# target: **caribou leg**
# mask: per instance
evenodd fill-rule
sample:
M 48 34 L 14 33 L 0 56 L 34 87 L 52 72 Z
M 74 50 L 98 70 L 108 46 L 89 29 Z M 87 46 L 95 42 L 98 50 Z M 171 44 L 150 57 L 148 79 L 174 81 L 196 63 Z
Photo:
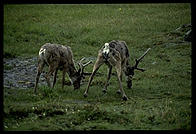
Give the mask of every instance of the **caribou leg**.
M 46 76 L 47 83 L 49 87 L 51 87 L 50 78 L 50 77 L 57 68 L 58 66 L 59 65 L 55 62 L 54 62 L 50 65 L 49 66 L 49 70 Z
M 39 61 L 38 64 L 37 73 L 35 82 L 34 93 L 38 92 L 37 91 L 37 85 L 41 74 L 44 66 L 46 64 L 43 62 Z
M 107 89 L 108 83 L 111 77 L 112 67 L 113 66 L 109 66 L 108 69 L 108 73 L 106 82 L 104 87 L 103 92 L 106 93 Z
M 57 68 L 54 73 L 53 82 L 53 83 L 52 87 L 53 89 L 56 82 L 56 78 L 58 70 Z
M 85 98 L 86 96 L 87 98 L 88 94 L 89 87 L 93 79 L 93 78 L 97 71 L 104 62 L 103 63 L 103 58 L 101 54 L 99 54 L 97 59 L 94 65 L 92 73 L 89 79 L 89 81 L 86 89 L 84 95 Z
M 66 70 L 64 68 L 62 74 L 63 75 L 62 78 L 62 88 L 63 90 L 65 80 L 65 76 Z
M 123 101 L 124 99 L 125 101 L 128 100 L 128 99 L 123 89 L 122 84 L 122 70 L 120 61 L 118 62 L 117 63 L 115 67 L 117 72 L 118 82 L 119 80 L 120 91 L 122 94 Z

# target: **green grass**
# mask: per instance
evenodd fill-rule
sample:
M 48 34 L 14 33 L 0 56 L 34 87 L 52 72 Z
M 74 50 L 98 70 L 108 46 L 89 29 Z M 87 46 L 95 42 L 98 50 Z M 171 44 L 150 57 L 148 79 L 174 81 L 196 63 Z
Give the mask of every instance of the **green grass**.
M 105 75 L 95 76 L 87 98 L 82 97 L 87 84 L 88 76 L 80 90 L 75 90 L 70 86 L 65 86 L 63 91 L 61 88 L 61 72 L 59 75 L 57 83 L 54 89 L 39 85 L 38 95 L 33 95 L 33 89 L 10 89 L 4 88 L 4 130 L 94 130 L 98 129 L 127 130 L 173 130 L 180 129 L 191 130 L 191 79 L 191 43 L 175 43 L 180 39 L 170 32 L 181 26 L 181 25 L 191 23 L 191 4 L 174 4 L 124 4 L 106 5 L 102 4 L 84 5 L 55 5 L 51 4 L 47 5 L 4 5 L 4 45 L 3 49 L 5 57 L 33 57 L 38 55 L 39 48 L 46 42 L 68 45 L 71 47 L 74 54 L 74 58 L 77 60 L 84 56 L 87 57 L 96 57 L 98 51 L 104 43 L 113 40 L 123 40 L 127 42 L 130 52 L 132 65 L 134 63 L 134 59 L 140 56 L 148 47 L 152 48 L 139 66 L 146 69 L 144 73 L 137 71 L 134 77 L 133 83 L 133 87 L 130 91 L 127 87 L 124 79 L 123 86 L 126 93 L 129 98 L 126 102 L 122 101 L 121 96 L 115 93 L 119 88 L 116 76 L 112 76 L 108 90 L 106 95 L 101 92 L 106 79 L 106 66 L 102 66 L 99 71 Z M 92 71 L 92 64 L 85 69 L 88 72 Z

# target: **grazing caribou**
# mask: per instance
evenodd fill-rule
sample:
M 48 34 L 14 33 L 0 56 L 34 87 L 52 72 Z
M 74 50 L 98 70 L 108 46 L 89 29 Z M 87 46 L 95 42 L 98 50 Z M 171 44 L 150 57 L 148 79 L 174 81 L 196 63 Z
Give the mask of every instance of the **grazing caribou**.
M 118 93 L 122 93 L 123 100 L 127 100 L 128 99 L 123 89 L 121 81 L 122 81 L 122 72 L 124 72 L 127 77 L 127 87 L 130 88 L 132 87 L 132 78 L 134 74 L 134 70 L 136 69 L 142 71 L 142 72 L 146 70 L 142 69 L 141 69 L 137 67 L 139 63 L 142 59 L 147 53 L 150 49 L 150 48 L 138 59 L 135 60 L 136 62 L 134 66 L 130 66 L 129 62 L 130 56 L 128 48 L 125 41 L 116 41 L 114 40 L 108 43 L 104 43 L 106 44 L 99 50 L 97 59 L 94 65 L 92 73 L 89 79 L 89 81 L 86 89 L 84 95 L 84 97 L 87 97 L 88 93 L 89 87 L 92 81 L 95 74 L 102 64 L 103 66 L 104 62 L 108 67 L 108 74 L 107 78 L 103 91 L 105 93 L 107 89 L 108 83 L 111 76 L 112 68 L 113 67 L 115 67 L 117 74 L 118 79 L 120 88 L 120 90 L 118 90 Z
M 35 83 L 34 91 L 36 94 L 37 90 L 37 86 L 39 79 L 41 73 L 45 65 L 47 65 L 49 66 L 49 70 L 45 77 L 46 77 L 47 82 L 48 86 L 53 88 L 56 82 L 57 71 L 60 70 L 64 71 L 63 72 L 62 83 L 62 87 L 63 89 L 65 77 L 65 73 L 68 73 L 70 80 L 74 87 L 74 89 L 76 89 L 80 88 L 80 82 L 83 77 L 84 73 L 83 71 L 85 66 L 86 66 L 92 62 L 92 61 L 87 62 L 86 64 L 82 64 L 82 61 L 86 58 L 82 58 L 78 64 L 79 65 L 79 69 L 77 70 L 74 64 L 73 55 L 71 48 L 69 46 L 65 46 L 56 44 L 46 43 L 40 49 L 38 59 L 38 65 L 36 78 Z M 53 85 L 51 86 L 50 80 L 50 76 L 54 73 Z

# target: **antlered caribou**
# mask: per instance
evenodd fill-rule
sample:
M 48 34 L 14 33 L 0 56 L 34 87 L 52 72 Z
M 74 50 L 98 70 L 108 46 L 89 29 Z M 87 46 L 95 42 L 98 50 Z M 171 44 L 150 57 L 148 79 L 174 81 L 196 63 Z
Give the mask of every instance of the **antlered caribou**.
M 129 62 L 130 56 L 128 48 L 125 41 L 116 41 L 114 40 L 108 43 L 105 43 L 103 47 L 99 50 L 97 59 L 94 65 L 92 73 L 89 79 L 89 81 L 86 89 L 84 95 L 84 97 L 87 97 L 88 93 L 89 87 L 92 81 L 95 74 L 100 67 L 100 66 L 104 64 L 104 63 L 108 65 L 108 74 L 107 78 L 103 91 L 105 93 L 107 89 L 108 83 L 110 79 L 112 70 L 112 66 L 113 67 L 116 69 L 120 90 L 118 90 L 118 93 L 122 93 L 122 96 L 123 100 L 127 100 L 128 99 L 123 89 L 122 84 L 122 71 L 127 77 L 127 87 L 130 88 L 132 87 L 132 78 L 134 74 L 134 70 L 136 69 L 142 71 L 142 72 L 145 70 L 137 67 L 139 63 L 147 53 L 150 49 L 149 47 L 146 52 L 138 59 L 135 60 L 136 62 L 134 66 L 131 66 Z

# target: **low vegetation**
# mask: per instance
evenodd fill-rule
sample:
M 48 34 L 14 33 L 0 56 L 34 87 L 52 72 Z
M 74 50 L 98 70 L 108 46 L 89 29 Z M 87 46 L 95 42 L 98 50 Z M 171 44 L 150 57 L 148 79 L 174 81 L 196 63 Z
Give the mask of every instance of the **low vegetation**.
M 134 64 L 134 59 L 139 57 L 148 47 L 152 48 L 142 61 L 139 66 L 147 70 L 144 72 L 136 71 L 134 76 L 132 89 L 127 89 L 125 80 L 123 77 L 123 86 L 129 101 L 123 101 L 119 94 L 115 94 L 118 88 L 117 76 L 112 75 L 107 93 L 103 95 L 102 90 L 104 86 L 107 74 L 107 66 L 102 66 L 99 71 L 99 75 L 95 76 L 87 98 L 82 97 L 90 77 L 86 77 L 84 82 L 79 90 L 73 90 L 73 86 L 65 85 L 63 91 L 61 88 L 61 81 L 62 75 L 59 71 L 57 81 L 54 90 L 44 85 L 38 85 L 38 95 L 33 94 L 33 88 L 24 89 L 4 87 L 3 94 L 3 127 L 5 131 L 20 130 L 105 130 L 191 130 L 191 120 L 192 114 L 191 109 L 192 105 L 191 82 L 192 79 L 191 74 L 191 42 L 184 41 L 184 34 L 187 30 L 175 31 L 178 27 L 191 22 L 191 5 L 182 3 L 178 4 L 174 3 L 172 4 L 122 4 L 108 5 L 104 4 L 80 5 L 55 5 L 51 4 L 47 5 L 43 4 L 39 5 L 4 5 L 4 45 L 3 50 L 4 54 L 4 58 L 27 57 L 36 57 L 41 46 L 47 42 L 71 46 L 76 61 L 84 57 L 92 57 L 96 59 L 97 53 L 101 46 L 106 42 L 113 40 L 125 40 L 130 50 L 131 60 L 131 64 Z M 91 72 L 93 67 L 93 63 L 85 68 L 85 71 Z M 4 69 L 13 69 L 9 66 L 4 66 Z

